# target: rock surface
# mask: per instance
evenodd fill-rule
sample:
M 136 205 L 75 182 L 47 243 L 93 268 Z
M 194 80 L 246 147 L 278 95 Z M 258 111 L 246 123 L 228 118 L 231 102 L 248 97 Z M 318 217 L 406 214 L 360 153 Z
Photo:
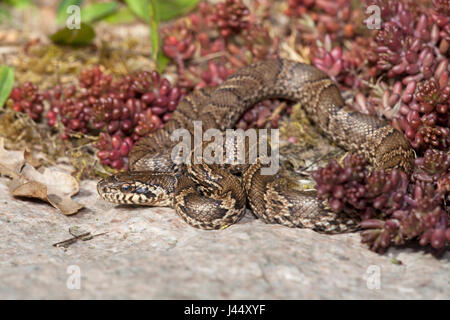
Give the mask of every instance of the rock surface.
M 250 213 L 239 223 L 221 231 L 207 231 L 194 229 L 186 224 L 170 208 L 117 207 L 100 200 L 96 192 L 95 181 L 82 181 L 80 193 L 74 198 L 87 207 L 74 216 L 65 216 L 46 203 L 29 200 L 15 199 L 9 195 L 6 178 L 0 178 L 0 299 L 7 299 L 137 299 L 356 299 L 450 299 L 450 252 L 439 259 L 418 248 L 390 249 L 386 255 L 375 254 L 362 245 L 358 234 L 329 236 L 302 229 L 292 229 L 275 225 L 268 225 L 252 217 Z M 65 249 L 51 245 L 71 237 L 68 230 L 76 225 L 95 234 L 107 232 L 88 241 L 78 241 Z M 392 263 L 393 257 L 401 261 L 401 265 Z

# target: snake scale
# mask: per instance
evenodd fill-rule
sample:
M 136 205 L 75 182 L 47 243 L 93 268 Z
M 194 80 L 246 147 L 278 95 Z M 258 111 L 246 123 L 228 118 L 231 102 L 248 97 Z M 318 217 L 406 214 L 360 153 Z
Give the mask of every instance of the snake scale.
M 171 206 L 189 224 L 200 229 L 220 229 L 237 222 L 243 215 L 248 204 L 254 215 L 268 223 L 276 223 L 291 227 L 309 228 L 322 233 L 337 233 L 357 230 L 358 220 L 350 216 L 331 212 L 324 203 L 315 197 L 315 193 L 288 189 L 277 175 L 262 175 L 259 162 L 237 166 L 200 163 L 174 164 L 169 155 L 175 143 L 169 138 L 175 129 L 184 128 L 193 132 L 193 120 L 201 120 L 203 129 L 216 128 L 223 131 L 234 126 L 245 110 L 263 100 L 271 98 L 280 98 L 299 102 L 320 131 L 339 146 L 350 152 L 363 154 L 374 167 L 380 169 L 399 168 L 407 172 L 411 171 L 414 154 L 409 144 L 402 134 L 385 122 L 373 116 L 358 113 L 346 107 L 336 84 L 323 72 L 312 66 L 284 59 L 275 59 L 256 63 L 240 69 L 215 89 L 196 90 L 181 101 L 177 109 L 163 128 L 138 141 L 130 153 L 129 171 L 113 175 L 98 182 L 97 190 L 103 199 L 119 204 L 133 204 L 155 206 Z

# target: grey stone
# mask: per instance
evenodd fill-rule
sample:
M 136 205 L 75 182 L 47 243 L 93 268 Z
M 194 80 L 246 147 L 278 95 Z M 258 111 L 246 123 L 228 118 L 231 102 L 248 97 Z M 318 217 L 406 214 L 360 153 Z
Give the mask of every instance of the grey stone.
M 118 207 L 103 201 L 97 196 L 95 180 L 81 182 L 81 192 L 74 198 L 87 207 L 74 216 L 65 216 L 44 202 L 11 198 L 6 186 L 7 178 L 0 178 L 0 299 L 121 299 L 125 298 L 164 299 L 406 299 L 449 299 L 450 252 L 438 259 L 423 250 L 410 248 L 390 249 L 387 254 L 381 255 L 371 252 L 360 241 L 360 236 L 356 234 L 330 236 L 303 229 L 292 229 L 281 226 L 264 224 L 249 213 L 237 224 L 220 231 L 198 230 L 189 226 L 170 208 Z M 51 245 L 70 238 L 69 228 L 77 226 L 94 234 L 108 232 L 89 240 L 76 242 L 65 249 Z M 80 289 L 72 289 L 71 282 L 77 274 L 69 273 L 74 270 L 80 272 Z M 391 262 L 392 257 L 403 262 L 399 265 Z M 379 273 L 379 289 L 376 280 Z

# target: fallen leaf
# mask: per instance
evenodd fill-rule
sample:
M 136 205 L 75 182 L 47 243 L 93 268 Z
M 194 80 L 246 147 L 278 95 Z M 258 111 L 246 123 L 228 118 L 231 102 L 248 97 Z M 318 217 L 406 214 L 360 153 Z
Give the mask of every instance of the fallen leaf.
M 13 179 L 9 185 L 10 192 L 15 196 L 37 198 L 49 203 L 66 215 L 72 215 L 79 211 L 83 206 L 70 198 L 79 191 L 79 185 L 75 178 L 68 174 L 58 171 L 45 168 L 42 173 L 36 170 L 33 166 L 26 162 L 23 151 L 9 151 L 4 149 L 4 140 L 0 138 L 0 174 L 8 176 Z
M 0 174 L 6 175 L 13 179 L 19 177 L 22 166 L 25 164 L 24 153 L 23 151 L 6 151 L 4 148 L 4 139 L 0 137 Z
M 24 157 L 25 161 L 31 165 L 36 168 L 39 168 L 41 165 L 40 161 L 36 158 L 35 158 L 33 154 L 30 150 L 26 148 L 24 151 Z

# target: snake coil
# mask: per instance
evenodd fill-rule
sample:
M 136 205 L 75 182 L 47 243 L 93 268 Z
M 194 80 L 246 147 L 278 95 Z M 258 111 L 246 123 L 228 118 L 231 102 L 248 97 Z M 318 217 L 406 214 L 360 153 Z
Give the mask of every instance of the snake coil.
M 204 229 L 219 229 L 237 222 L 244 215 L 247 201 L 254 215 L 268 223 L 277 223 L 292 227 L 310 228 L 319 232 L 332 233 L 351 231 L 358 228 L 358 221 L 351 217 L 329 211 L 323 203 L 316 198 L 314 193 L 291 190 L 284 186 L 276 175 L 261 175 L 259 162 L 236 167 L 203 163 L 178 166 L 171 161 L 170 153 L 175 143 L 169 138 L 174 129 L 184 128 L 193 133 L 193 120 L 202 121 L 203 130 L 214 128 L 221 130 L 232 128 L 245 110 L 263 100 L 270 98 L 281 98 L 300 102 L 309 117 L 324 135 L 349 152 L 362 154 L 375 168 L 384 169 L 399 168 L 407 172 L 411 170 L 414 153 L 403 135 L 385 122 L 373 116 L 358 113 L 345 106 L 337 86 L 326 74 L 312 66 L 284 59 L 274 59 L 253 64 L 241 69 L 215 89 L 196 90 L 181 102 L 168 123 L 161 129 L 140 140 L 133 148 L 130 154 L 130 171 L 114 175 L 99 182 L 97 189 L 102 198 L 111 202 L 158 206 L 172 206 L 181 217 L 192 226 Z

